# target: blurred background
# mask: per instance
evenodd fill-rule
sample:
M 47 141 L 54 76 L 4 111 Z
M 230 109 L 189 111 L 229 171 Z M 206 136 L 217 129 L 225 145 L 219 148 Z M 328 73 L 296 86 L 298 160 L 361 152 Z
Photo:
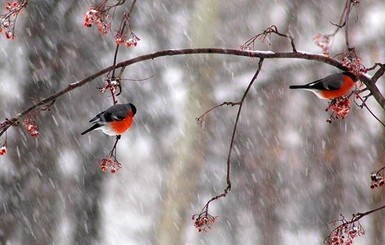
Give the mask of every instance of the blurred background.
M 124 167 L 114 174 L 100 172 L 98 164 L 110 151 L 115 139 L 96 131 L 81 137 L 80 132 L 88 127 L 88 119 L 113 104 L 110 95 L 99 92 L 104 76 L 61 97 L 48 112 L 42 112 L 37 119 L 41 135 L 34 139 L 22 127 L 8 129 L 8 154 L 0 158 L 0 244 L 278 244 L 321 244 L 333 228 L 329 223 L 341 214 L 350 219 L 352 213 L 363 212 L 384 204 L 384 188 L 370 189 L 370 173 L 385 165 L 385 129 L 365 110 L 354 106 L 347 118 L 328 124 L 327 102 L 317 99 L 312 93 L 288 90 L 289 85 L 310 82 L 336 72 L 335 68 L 316 62 L 300 60 L 266 59 L 260 75 L 245 101 L 237 131 L 232 159 L 232 190 L 228 196 L 211 204 L 210 213 L 219 218 L 208 233 L 198 233 L 193 225 L 192 215 L 198 213 L 209 198 L 220 193 L 226 186 L 226 159 L 237 108 L 224 106 L 209 113 L 201 126 L 194 120 L 211 107 L 226 101 L 239 101 L 256 69 L 258 60 L 220 55 L 192 55 L 161 58 L 126 67 L 124 76 L 123 93 L 118 98 L 120 103 L 131 102 L 137 106 L 136 122 L 118 144 L 117 154 Z M 170 1 L 138 1 L 131 16 L 131 27 L 141 40 L 135 48 L 120 47 L 118 60 L 124 60 L 159 50 L 201 47 L 237 48 L 251 37 L 274 24 L 283 33 L 289 33 L 295 38 L 297 50 L 322 53 L 312 40 L 317 33 L 330 34 L 336 29 L 331 23 L 338 23 L 345 1 L 292 0 L 258 1 L 244 0 L 222 1 L 216 0 Z M 1 120 L 12 117 L 36 101 L 47 96 L 112 64 L 115 47 L 112 33 L 106 37 L 99 34 L 95 28 L 83 28 L 83 15 L 96 1 L 51 1 L 33 0 L 19 17 L 16 29 L 16 39 L 8 42 L 2 34 L 0 41 L 0 116 Z M 370 67 L 376 62 L 384 62 L 385 2 L 380 0 L 366 0 L 357 5 L 351 12 L 350 45 L 355 47 L 365 66 Z M 381 211 L 361 219 L 366 234 L 356 239 L 354 244 L 384 245 L 385 213 Z M 288 41 L 273 36 L 262 43 L 256 43 L 257 50 L 291 51 Z M 131 2 L 127 2 L 111 13 L 112 31 L 117 31 L 121 14 L 129 9 Z M 338 54 L 344 51 L 344 37 L 342 32 L 335 37 L 331 54 Z M 376 115 L 385 120 L 384 111 L 370 98 L 368 105 Z

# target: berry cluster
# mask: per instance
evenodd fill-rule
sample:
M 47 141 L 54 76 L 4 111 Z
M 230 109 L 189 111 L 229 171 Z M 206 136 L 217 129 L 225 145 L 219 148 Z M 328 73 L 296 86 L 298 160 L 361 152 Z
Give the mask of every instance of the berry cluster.
M 375 172 L 372 173 L 370 179 L 371 177 L 371 183 L 370 188 L 372 189 L 383 186 L 385 182 L 384 179 L 383 173 L 382 173 L 385 168 L 385 166 L 383 169 L 382 167 L 379 171 Z
M 331 46 L 332 39 L 331 35 L 324 35 L 319 33 L 315 35 L 313 39 L 316 45 L 322 49 L 323 54 L 328 55 L 329 55 L 330 50 Z
M 119 81 L 115 80 L 111 81 L 112 80 L 108 79 L 104 81 L 103 80 L 103 84 L 101 88 L 99 88 L 102 93 L 103 93 L 108 89 L 110 89 L 111 93 L 115 94 L 116 92 L 117 86 L 118 88 L 120 84 Z
M 111 23 L 109 21 L 109 16 L 108 11 L 104 11 L 95 9 L 94 8 L 90 8 L 86 13 L 84 17 L 84 26 L 88 27 L 92 27 L 93 25 L 97 26 L 99 33 L 104 34 L 106 34 L 110 32 Z
M 140 41 L 140 38 L 135 35 L 132 31 L 132 30 L 128 21 L 128 16 L 127 14 L 123 14 L 122 20 L 121 20 L 119 28 L 114 38 L 117 45 L 125 44 L 126 48 L 127 47 L 137 46 L 138 41 Z M 129 32 L 129 36 L 128 34 Z
M 204 231 L 207 232 L 207 229 L 211 229 L 211 227 L 210 226 L 215 223 L 215 222 L 218 217 L 219 216 L 215 216 L 215 217 L 209 214 L 208 213 L 206 209 L 199 214 L 194 214 L 192 217 L 192 219 L 194 223 L 195 228 L 200 232 Z
M 115 36 L 115 41 L 117 45 L 123 44 L 124 43 L 126 47 L 138 46 L 137 45 L 139 40 L 141 39 L 137 36 L 132 31 L 126 41 L 126 38 L 124 34 L 118 32 Z
M 7 39 L 11 39 L 9 40 L 15 39 L 14 28 L 15 30 L 15 23 L 18 15 L 21 11 L 27 4 L 28 0 L 20 0 L 18 1 L 10 2 L 6 2 L 5 9 L 5 13 L 1 15 L 0 16 L 0 33 L 4 32 L 5 35 Z
M 7 152 L 8 151 L 7 148 L 6 144 L 5 144 L 1 146 L 0 149 L 0 156 L 5 155 Z
M 140 38 L 136 36 L 132 31 L 130 34 L 130 35 L 125 42 L 125 46 L 128 47 L 137 46 L 138 41 L 140 41 Z
M 112 169 L 109 171 L 112 173 L 114 173 L 122 167 L 122 164 L 114 158 L 109 157 L 101 160 L 99 164 L 99 168 L 104 172 L 108 170 L 108 169 Z
M 330 123 L 333 121 L 331 120 L 339 119 L 339 118 L 343 119 L 347 116 L 350 111 L 351 107 L 350 106 L 350 102 L 349 97 L 343 96 L 341 97 L 339 97 L 330 101 L 326 109 L 324 110 L 329 111 L 330 109 L 332 110 L 332 114 L 328 120 L 326 121 Z
M 353 244 L 353 240 L 358 236 L 362 235 L 365 233 L 360 223 L 358 222 L 347 222 L 344 219 L 344 223 L 336 228 L 329 237 L 328 242 L 328 244 L 333 245 L 351 245 Z
M 349 50 L 344 52 L 341 60 L 342 64 L 346 67 L 353 73 L 357 76 L 359 76 L 363 71 L 363 73 L 367 72 L 367 70 L 362 64 L 360 57 L 356 54 L 355 49 L 349 49 Z
M 23 120 L 23 124 L 25 128 L 29 133 L 31 136 L 35 137 L 39 136 L 39 129 L 38 125 L 34 119 L 30 117 L 27 118 Z

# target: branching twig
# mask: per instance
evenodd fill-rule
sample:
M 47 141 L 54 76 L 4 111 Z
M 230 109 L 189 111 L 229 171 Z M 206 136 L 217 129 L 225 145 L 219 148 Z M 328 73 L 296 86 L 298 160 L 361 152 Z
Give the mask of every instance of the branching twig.
M 197 122 L 202 122 L 204 118 L 205 114 L 206 115 L 213 110 L 219 107 L 226 105 L 234 106 L 236 105 L 240 105 L 241 102 L 222 102 L 224 103 L 215 106 L 211 108 L 205 112 L 197 118 L 196 119 Z
M 346 46 L 348 50 L 350 49 L 349 36 L 349 17 L 351 9 L 352 2 L 351 0 L 347 0 L 346 2 L 345 9 L 345 22 L 344 20 L 345 26 L 345 40 Z
M 316 45 L 322 48 L 324 54 L 328 55 L 332 45 L 332 40 L 341 29 L 344 28 L 345 32 L 345 38 L 346 48 L 349 52 L 351 49 L 349 41 L 349 18 L 351 11 L 352 6 L 358 4 L 358 1 L 354 0 L 346 0 L 345 5 L 345 6 L 342 12 L 338 23 L 335 23 L 331 22 L 332 25 L 337 27 L 336 28 L 333 33 L 327 34 L 322 34 L 318 33 L 314 38 Z
M 211 198 L 204 206 L 199 214 L 193 216 L 193 220 L 195 216 L 195 225 L 198 230 L 204 230 L 204 226 L 208 223 L 201 220 L 211 220 L 208 218 L 213 217 L 208 213 L 210 203 L 222 197 L 226 197 L 229 191 L 231 191 L 231 179 L 230 175 L 231 171 L 231 156 L 235 139 L 236 130 L 237 128 L 241 112 L 244 101 L 251 87 L 256 80 L 262 68 L 264 58 L 261 58 L 258 64 L 258 68 L 245 91 L 240 101 L 238 102 L 225 102 L 220 105 L 214 107 L 209 110 L 200 117 L 202 117 L 210 111 L 220 106 L 225 105 L 239 105 L 237 115 L 235 121 L 230 143 L 229 150 L 227 158 L 227 169 L 226 180 L 227 186 L 222 193 Z M 213 220 L 215 220 L 215 216 L 214 218 Z
M 357 105 L 361 108 L 365 107 L 372 116 L 384 127 L 385 127 L 385 123 L 380 120 L 372 111 L 366 104 L 366 102 L 367 98 L 371 95 L 370 94 L 368 95 L 363 98 L 358 94 L 356 94 L 356 98 L 360 99 L 362 103 L 361 105 Z
M 289 34 L 284 34 L 279 32 L 277 27 L 274 25 L 272 25 L 263 31 L 263 32 L 256 35 L 251 38 L 244 43 L 241 47 L 242 50 L 247 50 L 254 49 L 254 47 L 255 41 L 259 38 L 263 43 L 269 34 L 275 34 L 279 36 L 284 37 L 290 40 L 290 43 L 292 47 L 293 52 L 297 52 L 294 42 L 294 38 Z

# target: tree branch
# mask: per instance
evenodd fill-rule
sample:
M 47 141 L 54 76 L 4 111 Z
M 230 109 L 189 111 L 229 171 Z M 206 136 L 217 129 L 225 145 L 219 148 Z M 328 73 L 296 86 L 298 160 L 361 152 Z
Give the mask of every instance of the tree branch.
M 347 70 L 347 68 L 343 66 L 341 62 L 328 56 L 297 51 L 298 52 L 277 52 L 277 53 L 269 51 L 251 51 L 235 49 L 215 48 L 197 48 L 193 49 L 178 49 L 176 50 L 172 49 L 160 51 L 136 57 L 105 68 L 82 80 L 70 84 L 65 88 L 39 101 L 18 114 L 13 118 L 8 120 L 16 122 L 24 116 L 43 105 L 57 99 L 67 93 L 92 81 L 100 76 L 117 68 L 129 66 L 141 62 L 167 56 L 174 56 L 194 54 L 217 54 L 239 56 L 252 58 L 273 59 L 283 58 L 292 59 L 303 59 L 321 62 L 335 67 L 342 70 Z M 385 99 L 377 87 L 371 83 L 370 79 L 362 75 L 359 79 L 364 82 L 382 108 L 385 108 Z M 15 124 L 6 124 L 1 130 L 0 135 L 10 127 Z

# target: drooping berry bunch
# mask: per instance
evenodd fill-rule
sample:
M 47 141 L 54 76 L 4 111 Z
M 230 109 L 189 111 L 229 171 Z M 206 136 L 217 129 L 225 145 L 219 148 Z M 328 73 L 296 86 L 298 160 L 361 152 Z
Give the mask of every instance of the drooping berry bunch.
M 55 101 L 53 101 L 50 103 L 45 105 L 40 107 L 41 108 L 36 109 L 25 116 L 23 120 L 22 119 L 22 124 L 27 131 L 32 137 L 36 137 L 39 136 L 39 127 L 36 121 L 36 119 L 40 112 L 46 111 L 50 111 L 51 106 L 52 106 Z
M 118 45 L 125 44 L 126 47 L 130 47 L 134 46 L 135 47 L 140 40 L 140 39 L 132 30 L 130 25 L 128 21 L 128 15 L 126 14 L 124 14 L 122 20 L 121 20 L 119 28 L 114 38 L 115 38 L 115 43 Z
M 366 73 L 368 71 L 362 63 L 360 58 L 357 54 L 354 48 L 351 48 L 343 53 L 342 56 L 341 61 L 343 65 L 349 69 L 349 71 L 350 71 L 357 76 L 358 76 L 362 73 Z
M 100 89 L 100 92 L 104 93 L 105 91 L 109 89 L 109 91 L 110 89 L 112 94 L 115 94 L 117 89 L 119 86 L 119 81 L 115 80 L 111 81 L 111 79 L 107 79 L 103 81 L 102 87 L 98 88 Z
M 352 245 L 355 238 L 358 236 L 364 235 L 365 233 L 364 229 L 358 221 L 353 222 L 347 221 L 343 218 L 341 219 L 343 220 L 338 220 L 343 223 L 335 229 L 324 242 L 330 245 Z
M 109 9 L 111 9 L 106 6 L 108 0 L 103 0 L 101 3 L 94 7 L 91 7 L 86 13 L 84 17 L 84 26 L 89 27 L 96 26 L 100 34 L 106 34 L 110 32 L 111 24 L 109 21 Z
M 22 123 L 24 127 L 32 137 L 36 137 L 39 136 L 39 127 L 34 117 L 35 116 L 30 116 L 26 118 L 22 121 Z
M 4 32 L 6 38 L 11 40 L 15 39 L 15 33 L 14 33 L 16 21 L 18 16 L 21 12 L 23 8 L 27 7 L 28 0 L 20 0 L 12 2 L 7 1 L 5 5 L 5 13 L 1 14 L 0 17 L 0 33 Z
M 371 183 L 370 188 L 373 189 L 379 187 L 384 186 L 385 183 L 384 178 L 384 171 L 385 167 L 384 167 L 379 170 L 372 173 L 370 177 L 371 179 Z
M 341 96 L 343 97 L 339 97 L 330 101 L 326 109 L 324 110 L 328 111 L 330 110 L 333 112 L 327 121 L 327 122 L 331 123 L 334 120 L 339 119 L 343 119 L 347 116 L 351 109 L 350 103 L 349 96 Z
M 204 208 L 199 214 L 194 214 L 192 217 L 192 219 L 194 223 L 195 228 L 199 231 L 197 232 L 203 232 L 201 231 L 207 232 L 207 229 L 211 229 L 211 225 L 213 225 L 218 217 L 219 216 L 213 216 L 208 213 L 207 209 Z
M 332 43 L 333 35 L 326 35 L 318 33 L 318 34 L 315 35 L 313 39 L 316 45 L 321 48 L 324 55 L 329 55 L 330 49 L 332 45 Z
M 121 0 L 111 5 L 107 4 L 108 0 L 102 0 L 98 5 L 89 8 L 89 10 L 85 13 L 84 20 L 84 26 L 89 27 L 96 26 L 98 30 L 101 34 L 106 34 L 110 33 L 111 27 L 110 17 L 109 13 L 111 9 L 115 8 L 120 5 L 122 5 L 125 1 Z M 133 33 L 128 21 L 130 15 L 125 13 L 120 23 L 119 28 L 117 32 L 114 37 L 115 43 L 118 45 L 125 44 L 126 48 L 127 47 L 137 46 L 139 40 L 141 39 L 134 33 Z
M 99 164 L 99 168 L 104 172 L 106 172 L 109 168 L 111 173 L 114 173 L 122 167 L 122 164 L 114 157 L 107 157 L 103 159 L 102 159 Z
M 99 163 L 99 168 L 104 172 L 105 172 L 109 169 L 112 174 L 114 173 L 121 168 L 122 168 L 122 163 L 120 163 L 117 159 L 117 154 L 116 147 L 117 149 L 117 144 L 121 137 L 122 136 L 118 135 L 112 149 L 108 155 L 108 156 L 102 159 Z
M 4 143 L 0 148 L 0 156 L 5 155 L 7 152 L 8 151 L 6 143 Z

